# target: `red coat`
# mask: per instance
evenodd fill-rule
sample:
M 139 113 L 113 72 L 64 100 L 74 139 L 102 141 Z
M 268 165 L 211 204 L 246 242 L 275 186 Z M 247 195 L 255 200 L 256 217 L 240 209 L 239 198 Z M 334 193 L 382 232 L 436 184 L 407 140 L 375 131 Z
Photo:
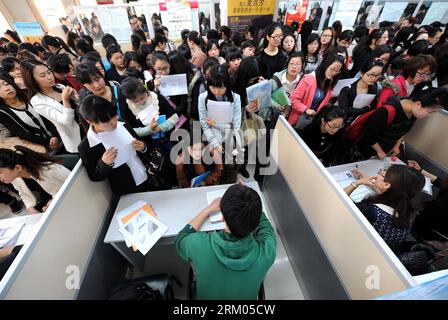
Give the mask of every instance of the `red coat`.
M 388 87 L 383 87 L 378 98 L 377 108 L 381 107 L 385 104 L 389 97 L 396 95 L 399 96 L 404 97 L 408 96 L 407 92 L 405 79 L 403 75 L 401 75 L 392 80 L 392 83 L 398 86 L 399 92 L 397 95 L 392 88 Z
M 292 108 L 291 112 L 287 121 L 293 126 L 296 124 L 301 114 L 305 112 L 305 110 L 311 107 L 317 87 L 316 77 L 314 72 L 304 75 L 293 92 L 290 97 Z M 326 94 L 324 98 L 318 107 L 317 112 L 327 103 L 332 96 L 333 89 L 329 89 Z

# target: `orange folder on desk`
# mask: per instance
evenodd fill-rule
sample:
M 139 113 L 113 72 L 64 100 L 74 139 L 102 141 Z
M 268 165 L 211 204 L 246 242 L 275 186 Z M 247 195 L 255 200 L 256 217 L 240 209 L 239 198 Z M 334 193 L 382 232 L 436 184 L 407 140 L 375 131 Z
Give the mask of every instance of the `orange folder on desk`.
M 144 205 L 144 206 L 135 210 L 121 219 L 121 221 L 124 225 L 125 224 L 131 219 L 142 209 L 150 215 L 154 216 L 155 217 L 156 215 L 151 206 L 147 204 Z M 132 248 L 134 252 L 137 251 L 137 248 L 133 245 L 132 244 Z

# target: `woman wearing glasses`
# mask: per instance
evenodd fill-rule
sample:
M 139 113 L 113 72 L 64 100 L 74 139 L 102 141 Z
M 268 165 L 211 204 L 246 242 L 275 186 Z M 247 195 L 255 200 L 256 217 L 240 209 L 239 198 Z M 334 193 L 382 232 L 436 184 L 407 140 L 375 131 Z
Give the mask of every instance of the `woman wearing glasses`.
M 340 93 L 338 100 L 338 105 L 346 112 L 348 120 L 347 123 L 351 123 L 356 117 L 368 111 L 371 105 L 376 106 L 376 99 L 378 92 L 378 81 L 381 77 L 384 65 L 382 61 L 371 59 L 365 64 L 361 70 L 361 78 L 351 85 L 343 88 Z M 361 103 L 359 97 L 357 100 L 355 106 L 354 103 L 358 95 L 366 95 L 364 94 L 375 95 L 372 99 L 365 100 Z
M 333 40 L 333 28 L 329 27 L 323 30 L 321 35 L 319 39 L 320 45 L 319 54 L 320 58 L 319 59 L 321 60 L 332 46 Z
M 258 56 L 258 63 L 260 67 L 261 75 L 266 79 L 271 79 L 275 72 L 283 70 L 287 59 L 286 55 L 283 52 L 279 47 L 283 38 L 283 32 L 279 23 L 274 23 L 267 27 L 265 35 L 264 48 Z
M 341 69 L 344 64 L 344 57 L 337 55 L 328 55 L 314 72 L 304 75 L 291 95 L 291 103 L 292 109 L 288 119 L 288 121 L 293 127 L 297 124 L 300 117 L 304 112 L 309 116 L 313 116 L 324 107 L 332 96 L 333 89 L 340 77 Z
M 394 96 L 406 97 L 410 96 L 413 91 L 415 86 L 423 82 L 430 81 L 432 80 L 432 74 L 434 71 L 437 63 L 434 57 L 430 55 L 425 55 L 421 54 L 421 55 L 407 59 L 403 69 L 403 73 L 390 82 L 384 82 L 385 87 L 381 91 L 378 100 L 377 107 L 380 107 L 385 104 L 389 97 Z
M 338 155 L 338 151 L 341 144 L 341 140 L 345 119 L 345 113 L 343 109 L 339 107 L 335 107 L 330 105 L 327 105 L 319 111 L 313 119 L 313 121 L 302 129 L 297 131 L 300 136 L 319 159 L 326 167 L 332 165 Z
M 377 193 L 356 204 L 359 209 L 372 225 L 382 238 L 389 246 L 393 250 L 398 250 L 409 235 L 412 224 L 417 213 L 422 207 L 419 197 L 419 193 L 423 188 L 425 184 L 425 178 L 420 172 L 413 168 L 403 165 L 393 165 L 384 171 L 379 172 L 378 176 L 372 177 L 367 176 L 356 170 L 353 172 L 358 179 L 345 188 L 345 192 L 349 195 L 361 185 L 368 186 Z

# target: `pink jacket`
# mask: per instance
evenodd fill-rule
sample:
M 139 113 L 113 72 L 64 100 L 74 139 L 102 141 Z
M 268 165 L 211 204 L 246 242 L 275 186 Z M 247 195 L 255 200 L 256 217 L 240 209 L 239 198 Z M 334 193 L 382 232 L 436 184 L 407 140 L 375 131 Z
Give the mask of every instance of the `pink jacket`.
M 314 97 L 317 86 L 315 72 L 304 75 L 293 92 L 290 97 L 291 101 L 292 109 L 288 121 L 293 127 L 296 124 L 301 114 L 305 112 L 305 110 L 311 107 Z M 317 112 L 328 102 L 332 95 L 332 88 L 327 92 L 325 97 L 319 106 Z

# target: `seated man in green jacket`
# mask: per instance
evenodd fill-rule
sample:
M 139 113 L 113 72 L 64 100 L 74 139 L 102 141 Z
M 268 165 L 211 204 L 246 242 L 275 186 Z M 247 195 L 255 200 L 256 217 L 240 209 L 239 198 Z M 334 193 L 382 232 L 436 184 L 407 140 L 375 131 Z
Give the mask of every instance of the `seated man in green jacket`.
M 261 198 L 255 190 L 242 185 L 237 184 L 228 188 L 222 199 L 216 199 L 206 208 L 199 213 L 178 235 L 175 242 L 177 250 L 181 258 L 192 263 L 195 275 L 197 299 L 255 299 L 267 272 L 276 259 L 276 240 L 273 228 L 263 212 Z M 221 211 L 226 225 L 225 230 L 210 232 L 197 232 L 210 214 Z

